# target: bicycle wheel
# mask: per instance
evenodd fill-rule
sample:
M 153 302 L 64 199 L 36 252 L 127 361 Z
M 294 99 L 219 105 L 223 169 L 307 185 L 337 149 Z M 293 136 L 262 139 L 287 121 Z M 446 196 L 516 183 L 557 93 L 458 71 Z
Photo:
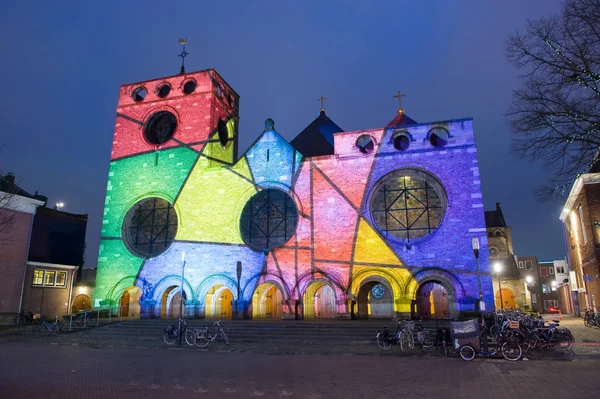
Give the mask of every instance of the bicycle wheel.
M 229 345 L 229 340 L 224 331 L 222 329 L 221 331 L 221 335 L 223 340 L 228 347 Z
M 400 341 L 401 352 L 407 352 L 414 348 L 414 337 L 412 336 L 412 332 L 404 330 L 400 333 L 399 341 Z
M 492 326 L 490 330 L 490 334 L 492 337 L 497 339 L 498 336 L 500 331 L 500 326 L 496 324 Z
M 205 347 L 211 342 L 212 338 L 209 331 L 207 330 L 200 330 L 197 334 L 195 339 L 195 343 L 197 347 L 203 348 Z
M 185 335 L 184 335 L 186 343 L 190 346 L 194 346 L 195 345 L 196 337 L 196 331 L 192 329 L 188 329 L 185 331 Z
M 430 334 L 427 330 L 423 330 L 419 333 L 421 334 L 420 338 L 420 342 L 423 348 L 429 348 L 433 346 L 435 342 L 434 338 L 431 333 Z
M 518 342 L 514 341 L 507 341 L 502 344 L 501 349 L 501 353 L 505 359 L 511 361 L 515 361 L 519 360 L 522 356 L 523 352 L 521 347 Z
M 591 327 L 594 325 L 590 322 L 590 318 L 587 316 L 585 316 L 584 319 L 584 326 L 592 328 Z
M 391 344 L 387 336 L 383 336 L 380 332 L 377 336 L 377 342 L 379 347 L 383 350 L 388 350 L 391 348 Z
M 164 332 L 163 337 L 164 342 L 169 345 L 173 345 L 176 341 L 177 339 L 177 335 L 176 331 L 172 331 L 174 332 Z
M 465 345 L 460 348 L 459 352 L 462 359 L 466 361 L 470 361 L 474 359 L 476 353 L 473 347 L 469 345 Z

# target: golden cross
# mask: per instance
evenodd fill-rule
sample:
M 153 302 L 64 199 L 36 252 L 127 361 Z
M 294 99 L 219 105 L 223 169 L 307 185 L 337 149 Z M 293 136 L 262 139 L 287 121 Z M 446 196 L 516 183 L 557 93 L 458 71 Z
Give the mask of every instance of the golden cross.
M 321 96 L 321 97 L 317 99 L 317 100 L 321 102 L 321 111 L 325 111 L 324 106 L 324 102 L 327 98 L 322 95 Z
M 402 97 L 406 96 L 406 94 L 401 94 L 401 93 L 399 90 L 396 95 L 393 96 L 393 98 L 397 98 L 399 103 L 399 105 L 398 112 L 401 113 L 403 112 L 402 103 L 401 105 Z

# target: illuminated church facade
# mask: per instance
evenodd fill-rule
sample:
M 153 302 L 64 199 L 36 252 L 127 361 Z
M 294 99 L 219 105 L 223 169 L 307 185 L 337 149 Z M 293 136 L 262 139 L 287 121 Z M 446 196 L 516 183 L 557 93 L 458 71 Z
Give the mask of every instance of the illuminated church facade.
M 96 306 L 111 306 L 114 314 L 132 317 L 178 317 L 183 265 L 184 312 L 189 317 L 278 318 L 282 319 L 400 317 L 448 318 L 477 309 L 480 288 L 488 310 L 494 307 L 478 160 L 471 119 L 418 124 L 401 110 L 384 128 L 344 132 L 322 110 L 319 116 L 290 143 L 277 133 L 274 121 L 267 119 L 262 133 L 244 154 L 237 155 L 239 96 L 213 69 L 121 86 L 120 90 L 104 212 L 94 300 Z M 481 248 L 478 266 L 472 250 L 472 238 L 479 238 Z

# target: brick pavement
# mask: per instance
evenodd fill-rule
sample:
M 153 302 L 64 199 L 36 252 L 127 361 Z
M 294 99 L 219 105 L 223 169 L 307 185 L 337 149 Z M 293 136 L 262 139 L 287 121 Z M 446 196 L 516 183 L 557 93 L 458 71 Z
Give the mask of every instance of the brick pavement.
M 222 353 L 170 350 L 145 350 L 29 345 L 24 342 L 0 343 L 0 396 L 4 399 L 29 397 L 37 394 L 45 398 L 85 397 L 90 398 L 164 398 L 170 395 L 186 398 L 246 398 L 253 397 L 276 398 L 379 398 L 416 397 L 467 398 L 476 396 L 490 398 L 525 397 L 529 399 L 553 397 L 585 397 L 600 387 L 600 380 L 596 377 L 597 360 L 511 362 L 477 358 L 472 362 L 465 362 L 457 358 L 409 358 L 378 356 L 275 356 L 256 354 Z

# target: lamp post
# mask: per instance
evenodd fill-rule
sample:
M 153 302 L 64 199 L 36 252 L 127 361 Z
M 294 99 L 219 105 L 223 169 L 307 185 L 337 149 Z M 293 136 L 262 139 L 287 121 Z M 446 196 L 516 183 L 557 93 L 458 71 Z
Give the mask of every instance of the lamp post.
M 478 237 L 472 237 L 472 247 L 474 255 L 476 260 L 477 272 L 478 283 L 479 299 L 479 308 L 481 315 L 481 320 L 482 326 L 485 332 L 485 321 L 484 314 L 485 306 L 483 300 L 483 295 L 481 282 L 480 269 L 479 257 L 480 253 L 480 246 Z M 487 333 L 484 337 L 483 347 L 484 352 L 488 352 Z
M 185 251 L 183 251 L 181 258 L 181 283 L 180 300 L 179 309 L 178 332 L 178 346 L 181 346 L 182 336 L 183 320 L 183 316 L 182 312 L 183 312 L 184 289 L 184 269 L 186 261 L 185 260 Z
M 530 292 L 531 303 L 532 311 L 532 313 L 534 309 L 533 302 L 533 293 L 534 279 L 531 275 L 527 275 L 525 279 L 528 288 Z
M 503 310 L 503 304 L 502 289 L 501 284 L 500 273 L 502 270 L 502 265 L 500 262 L 496 262 L 494 265 L 494 270 L 496 273 L 498 278 L 499 288 L 499 293 L 501 305 L 501 310 Z

